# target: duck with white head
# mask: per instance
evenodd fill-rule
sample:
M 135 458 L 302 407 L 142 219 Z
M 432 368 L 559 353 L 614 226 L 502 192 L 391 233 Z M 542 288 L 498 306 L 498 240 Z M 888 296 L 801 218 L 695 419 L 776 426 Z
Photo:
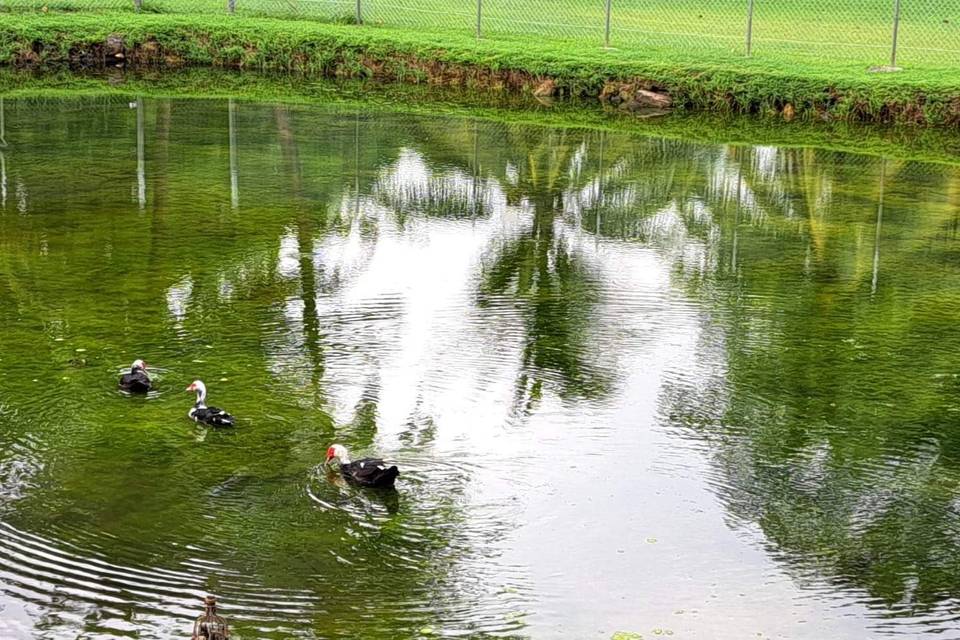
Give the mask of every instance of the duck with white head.
M 152 382 L 147 372 L 147 365 L 143 360 L 137 359 L 132 363 L 130 371 L 121 375 L 119 382 L 120 389 L 133 393 L 146 393 L 152 389 Z
M 230 427 L 234 426 L 235 421 L 233 417 L 224 410 L 217 407 L 208 407 L 206 404 L 206 386 L 201 380 L 196 380 L 185 389 L 196 392 L 196 401 L 194 406 L 188 413 L 188 417 L 196 422 L 210 426 L 217 427 Z

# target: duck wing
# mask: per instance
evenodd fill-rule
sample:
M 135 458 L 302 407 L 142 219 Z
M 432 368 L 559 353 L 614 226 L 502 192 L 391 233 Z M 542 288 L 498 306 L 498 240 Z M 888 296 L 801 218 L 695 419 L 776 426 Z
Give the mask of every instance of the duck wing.
M 362 486 L 384 488 L 393 486 L 400 470 L 395 466 L 387 466 L 382 459 L 366 458 L 349 463 L 341 466 L 341 474 L 349 481 Z
M 230 427 L 234 426 L 234 418 L 224 410 L 216 407 L 196 407 L 192 416 L 195 421 L 215 427 Z
M 151 381 L 144 371 L 136 371 L 123 374 L 120 378 L 119 384 L 120 388 L 132 392 L 141 393 L 145 393 L 151 389 Z

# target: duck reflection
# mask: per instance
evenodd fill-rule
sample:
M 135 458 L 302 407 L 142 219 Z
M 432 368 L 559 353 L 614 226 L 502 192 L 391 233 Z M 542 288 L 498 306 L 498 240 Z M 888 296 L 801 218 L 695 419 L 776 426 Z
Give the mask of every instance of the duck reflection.
M 400 494 L 396 487 L 388 487 L 380 488 L 366 487 L 360 488 L 352 485 L 347 482 L 337 468 L 322 464 L 322 474 L 326 481 L 338 489 L 341 496 L 353 501 L 358 496 L 362 496 L 361 500 L 368 500 L 374 505 L 383 509 L 390 515 L 396 515 L 400 508 Z

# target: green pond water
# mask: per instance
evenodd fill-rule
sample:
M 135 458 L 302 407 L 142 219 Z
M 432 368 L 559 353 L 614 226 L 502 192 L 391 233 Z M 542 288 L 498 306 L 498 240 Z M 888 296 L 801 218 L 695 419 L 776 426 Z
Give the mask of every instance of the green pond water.
M 813 149 L 714 145 L 631 134 L 462 118 L 216 100 L 86 98 L 2 101 L 0 134 L 0 638 L 185 638 L 210 592 L 241 639 L 462 637 L 609 638 L 618 632 L 678 638 L 960 638 L 960 167 Z M 345 486 L 319 466 L 332 441 L 395 461 L 403 471 L 394 494 L 372 493 Z M 210 401 L 238 417 L 234 430 L 210 431 L 186 419 L 193 398 L 183 388 L 197 377 L 208 382 Z M 158 390 L 144 398 L 120 394 L 115 379 L 137 357 L 153 365 Z

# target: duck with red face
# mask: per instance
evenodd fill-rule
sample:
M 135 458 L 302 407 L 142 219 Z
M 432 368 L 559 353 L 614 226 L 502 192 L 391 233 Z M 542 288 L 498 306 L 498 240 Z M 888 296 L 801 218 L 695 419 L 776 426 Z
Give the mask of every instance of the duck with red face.
M 359 486 L 377 488 L 392 488 L 397 477 L 400 473 L 396 465 L 387 466 L 382 459 L 372 458 L 365 458 L 351 462 L 347 448 L 339 444 L 334 444 L 328 447 L 325 464 L 329 464 L 335 460 L 339 463 L 340 473 L 347 481 Z

